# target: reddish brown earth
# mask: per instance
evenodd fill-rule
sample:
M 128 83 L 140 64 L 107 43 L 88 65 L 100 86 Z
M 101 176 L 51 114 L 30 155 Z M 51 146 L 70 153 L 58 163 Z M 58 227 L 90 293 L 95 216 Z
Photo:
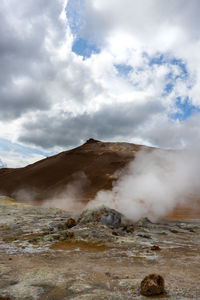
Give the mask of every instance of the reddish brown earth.
M 100 189 L 111 189 L 112 183 L 116 178 L 113 174 L 118 170 L 124 168 L 128 163 L 134 159 L 135 153 L 141 149 L 148 149 L 148 147 L 126 143 L 106 143 L 90 139 L 86 143 L 79 147 L 44 159 L 23 168 L 11 169 L 0 169 L 0 190 L 2 195 L 13 196 L 18 190 L 36 191 L 35 200 L 41 200 L 46 198 L 56 192 L 66 188 L 67 184 L 83 177 L 83 173 L 87 176 L 88 182 L 85 187 L 83 192 L 82 199 L 86 201 L 93 198 Z
M 79 182 L 79 178 L 84 184 L 83 189 L 79 196 L 81 202 L 86 203 L 95 197 L 96 193 L 100 190 L 104 189 L 108 190 L 112 188 L 112 184 L 118 177 L 116 172 L 123 169 L 135 158 L 135 154 L 140 150 L 151 151 L 155 148 L 127 143 L 107 143 L 90 139 L 86 143 L 79 147 L 47 158 L 22 168 L 12 169 L 0 169 L 0 194 L 13 197 L 19 201 L 26 201 L 26 198 L 21 199 L 21 191 L 26 192 L 31 195 L 31 199 L 34 203 L 39 204 L 44 200 L 54 196 L 66 189 L 67 185 L 74 182 Z M 192 219 L 200 217 L 200 206 L 199 203 L 193 211 L 191 203 L 197 200 L 198 204 L 200 201 L 197 199 L 190 199 L 190 205 L 183 207 L 177 207 L 171 215 L 166 217 L 177 219 Z

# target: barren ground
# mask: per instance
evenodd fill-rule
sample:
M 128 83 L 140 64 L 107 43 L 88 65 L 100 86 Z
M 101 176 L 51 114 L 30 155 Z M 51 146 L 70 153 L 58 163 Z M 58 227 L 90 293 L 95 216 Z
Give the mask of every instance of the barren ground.
M 78 215 L 56 209 L 46 209 L 41 207 L 19 204 L 6 197 L 0 197 L 0 228 L 1 232 L 0 243 L 0 299 L 16 299 L 20 300 L 45 299 L 51 300 L 72 299 L 107 299 L 111 300 L 126 299 L 147 299 L 140 295 L 139 287 L 142 279 L 148 274 L 156 272 L 163 276 L 165 280 L 166 294 L 156 298 L 167 299 L 200 299 L 200 287 L 199 283 L 200 273 L 200 222 L 196 220 L 184 221 L 164 220 L 154 223 L 143 220 L 135 224 L 128 223 L 117 228 L 98 223 L 79 224 L 70 229 L 65 229 L 65 220 L 71 216 L 77 220 Z M 158 245 L 161 250 L 151 250 L 151 245 Z

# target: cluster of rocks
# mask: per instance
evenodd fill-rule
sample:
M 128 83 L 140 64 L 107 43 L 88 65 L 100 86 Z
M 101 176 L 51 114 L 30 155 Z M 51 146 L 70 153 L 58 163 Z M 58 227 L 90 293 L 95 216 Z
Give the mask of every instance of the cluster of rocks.
M 138 227 L 142 227 L 151 223 L 147 218 L 142 219 L 135 224 L 136 225 L 130 224 L 127 220 L 122 223 L 123 215 L 116 210 L 105 207 L 99 207 L 94 209 L 87 209 L 82 212 L 78 218 L 77 221 L 73 218 L 68 218 L 64 224 L 58 226 L 58 228 L 63 229 L 65 228 L 70 229 L 76 226 L 81 227 L 85 225 L 96 225 L 102 224 L 108 226 L 112 229 L 118 229 L 118 231 L 112 231 L 112 234 L 116 236 L 120 235 L 124 235 L 124 232 L 129 233 L 133 233 L 134 229 L 134 226 Z M 164 281 L 163 277 L 157 274 L 149 274 L 142 280 L 140 288 L 141 294 L 145 296 L 153 296 L 163 294 L 165 293 Z M 159 246 L 153 245 L 150 249 L 156 251 L 161 250 Z M 74 234 L 69 235 L 69 233 L 67 237 L 74 237 Z

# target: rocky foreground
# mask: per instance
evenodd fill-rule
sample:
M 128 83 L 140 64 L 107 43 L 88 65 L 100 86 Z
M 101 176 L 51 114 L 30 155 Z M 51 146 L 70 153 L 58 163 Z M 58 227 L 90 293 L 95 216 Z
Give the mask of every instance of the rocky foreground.
M 85 211 L 80 214 L 76 214 L 56 209 L 50 209 L 18 203 L 7 197 L 0 197 L 0 299 L 16 299 L 20 300 L 43 299 L 53 300 L 70 299 L 106 299 L 110 300 L 127 299 L 147 299 L 141 293 L 141 282 L 146 275 L 153 273 L 161 275 L 165 282 L 165 290 L 156 298 L 167 299 L 200 299 L 200 220 L 187 222 L 181 221 L 160 220 L 155 223 L 150 222 L 147 218 L 140 220 L 136 223 L 132 223 L 124 218 L 120 213 L 107 208 Z M 149 299 L 156 299 L 150 295 Z

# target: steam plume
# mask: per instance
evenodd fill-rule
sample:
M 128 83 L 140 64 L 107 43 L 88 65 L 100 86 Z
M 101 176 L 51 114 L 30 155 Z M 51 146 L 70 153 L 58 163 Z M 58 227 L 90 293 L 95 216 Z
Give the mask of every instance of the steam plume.
M 143 216 L 154 217 L 164 216 L 172 211 L 177 205 L 182 204 L 197 198 L 200 193 L 200 184 L 199 180 L 200 176 L 200 157 L 197 155 L 198 151 L 185 150 L 179 151 L 166 151 L 157 149 L 151 152 L 143 151 L 138 152 L 135 159 L 121 175 L 118 180 L 114 183 L 112 191 L 107 191 L 103 190 L 99 192 L 94 200 L 88 206 L 106 205 L 118 210 L 131 219 L 136 220 Z
M 54 207 L 66 210 L 70 210 L 74 211 L 81 210 L 85 207 L 85 204 L 81 201 L 82 199 L 82 194 L 84 189 L 88 184 L 89 186 L 89 181 L 84 173 L 85 172 L 78 172 L 73 175 L 73 179 L 66 187 L 62 192 L 58 193 L 57 193 L 51 198 L 45 201 L 42 205 L 45 207 Z

